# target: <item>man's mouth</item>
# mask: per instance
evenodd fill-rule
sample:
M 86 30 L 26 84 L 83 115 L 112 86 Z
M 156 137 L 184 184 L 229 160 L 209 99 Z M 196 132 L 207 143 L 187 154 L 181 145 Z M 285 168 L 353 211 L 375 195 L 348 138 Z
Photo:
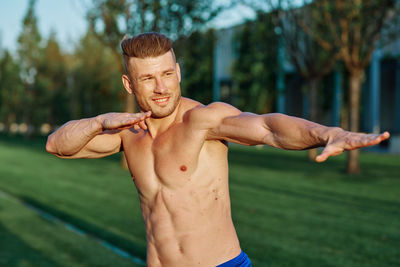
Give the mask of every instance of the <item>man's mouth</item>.
M 167 103 L 170 97 L 168 96 L 166 97 L 162 97 L 151 99 L 157 104 L 161 104 L 159 105 L 165 104 Z

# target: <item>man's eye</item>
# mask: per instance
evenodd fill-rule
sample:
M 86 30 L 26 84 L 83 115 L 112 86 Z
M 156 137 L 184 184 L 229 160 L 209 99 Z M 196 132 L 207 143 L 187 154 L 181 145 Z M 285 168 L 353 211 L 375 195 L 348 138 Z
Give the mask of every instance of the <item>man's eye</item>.
M 167 71 L 166 76 L 170 76 L 174 73 L 171 72 L 168 72 Z

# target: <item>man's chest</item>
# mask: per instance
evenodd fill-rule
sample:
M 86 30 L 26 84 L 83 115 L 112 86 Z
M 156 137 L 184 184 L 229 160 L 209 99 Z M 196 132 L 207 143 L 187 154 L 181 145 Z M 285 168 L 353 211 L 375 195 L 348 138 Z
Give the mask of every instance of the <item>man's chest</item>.
M 188 132 L 182 134 L 178 129 L 172 129 L 171 131 L 164 133 L 153 139 L 150 135 L 146 134 L 132 138 L 128 138 L 123 142 L 124 150 L 128 163 L 129 168 L 137 186 L 145 187 L 150 186 L 156 186 L 160 184 L 168 186 L 182 186 L 191 181 L 198 167 L 200 155 L 204 147 L 204 137 Z

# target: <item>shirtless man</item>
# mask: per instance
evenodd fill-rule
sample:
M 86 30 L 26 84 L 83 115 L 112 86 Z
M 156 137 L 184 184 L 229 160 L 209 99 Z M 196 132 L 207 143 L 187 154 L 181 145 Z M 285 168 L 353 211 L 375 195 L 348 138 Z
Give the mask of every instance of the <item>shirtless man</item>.
M 68 122 L 50 136 L 46 146 L 47 151 L 61 158 L 99 158 L 123 151 L 126 156 L 130 172 L 139 194 L 141 208 L 146 230 L 147 244 L 147 266 L 216 266 L 222 264 L 226 266 L 251 266 L 248 258 L 241 250 L 237 235 L 232 221 L 228 183 L 227 141 L 247 145 L 263 144 L 284 149 L 300 150 L 315 147 L 325 146 L 324 150 L 315 160 L 319 162 L 325 161 L 329 156 L 339 155 L 344 151 L 377 144 L 390 137 L 387 132 L 380 135 L 364 134 L 348 132 L 339 128 L 327 127 L 301 119 L 280 114 L 269 114 L 259 115 L 242 112 L 234 107 L 223 103 L 215 103 L 205 106 L 198 102 L 181 96 L 180 85 L 181 78 L 180 67 L 176 62 L 170 39 L 157 33 L 147 33 L 123 40 L 121 45 L 127 74 L 122 76 L 123 85 L 129 94 L 134 94 L 141 112 L 136 114 L 124 113 L 112 113 L 102 114 L 95 117 Z

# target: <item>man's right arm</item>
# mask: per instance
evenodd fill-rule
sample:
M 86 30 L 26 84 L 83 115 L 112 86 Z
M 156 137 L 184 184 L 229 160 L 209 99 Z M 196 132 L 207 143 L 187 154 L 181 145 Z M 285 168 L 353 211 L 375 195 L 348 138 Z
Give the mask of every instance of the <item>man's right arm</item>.
M 130 128 L 136 124 L 143 129 L 147 129 L 144 120 L 150 116 L 150 112 L 146 113 L 139 113 L 135 114 L 127 113 L 111 113 L 103 114 L 93 118 L 71 121 L 65 124 L 47 138 L 46 151 L 60 158 L 98 158 L 107 156 L 121 151 L 121 142 L 120 131 L 124 129 Z

